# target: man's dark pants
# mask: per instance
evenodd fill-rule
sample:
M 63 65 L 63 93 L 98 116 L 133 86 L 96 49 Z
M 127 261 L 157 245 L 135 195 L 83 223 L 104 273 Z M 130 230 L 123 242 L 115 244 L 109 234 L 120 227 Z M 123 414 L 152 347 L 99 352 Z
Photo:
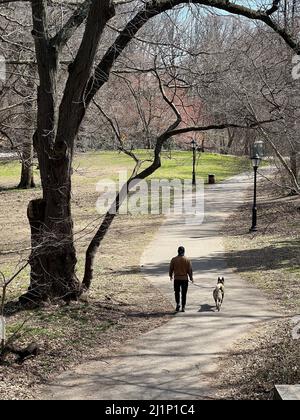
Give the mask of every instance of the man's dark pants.
M 188 284 L 189 284 L 188 280 L 174 280 L 174 287 L 176 304 L 179 305 L 180 305 L 180 293 L 181 291 L 182 299 L 182 307 L 185 307 L 186 305 L 186 300 L 188 288 Z

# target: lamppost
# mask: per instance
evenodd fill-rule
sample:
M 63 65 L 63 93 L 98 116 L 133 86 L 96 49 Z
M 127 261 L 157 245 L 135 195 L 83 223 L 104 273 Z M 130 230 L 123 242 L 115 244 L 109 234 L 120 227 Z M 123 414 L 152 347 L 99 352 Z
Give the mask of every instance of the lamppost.
M 192 144 L 193 152 L 193 168 L 192 181 L 192 185 L 195 186 L 196 184 L 196 146 L 197 144 L 195 140 L 193 139 L 191 143 Z
M 252 226 L 250 230 L 250 232 L 256 232 L 257 230 L 257 177 L 258 169 L 261 163 L 264 156 L 264 142 L 260 140 L 254 142 L 251 153 L 251 158 L 254 171 L 254 197 L 252 213 Z

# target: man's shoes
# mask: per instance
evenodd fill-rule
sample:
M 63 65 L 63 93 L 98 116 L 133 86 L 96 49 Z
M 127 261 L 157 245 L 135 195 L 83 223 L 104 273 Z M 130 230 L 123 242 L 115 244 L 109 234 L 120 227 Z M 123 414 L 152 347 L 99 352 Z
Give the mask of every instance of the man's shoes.
M 185 312 L 185 307 L 182 307 L 182 310 L 180 311 Z
M 176 310 L 176 312 L 179 312 L 180 310 L 180 305 L 177 305 Z

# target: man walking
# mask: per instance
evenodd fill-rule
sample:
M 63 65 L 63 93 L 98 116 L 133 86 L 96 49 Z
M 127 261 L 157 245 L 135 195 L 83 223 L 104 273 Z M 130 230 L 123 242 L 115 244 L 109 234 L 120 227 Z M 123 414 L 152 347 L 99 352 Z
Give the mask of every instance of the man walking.
M 180 308 L 180 292 L 181 294 L 181 309 L 185 313 L 186 299 L 188 288 L 189 278 L 193 283 L 193 273 L 191 261 L 185 257 L 185 248 L 181 245 L 178 249 L 178 256 L 172 259 L 170 265 L 169 273 L 171 282 L 174 277 L 174 286 L 176 305 L 176 312 L 179 312 Z

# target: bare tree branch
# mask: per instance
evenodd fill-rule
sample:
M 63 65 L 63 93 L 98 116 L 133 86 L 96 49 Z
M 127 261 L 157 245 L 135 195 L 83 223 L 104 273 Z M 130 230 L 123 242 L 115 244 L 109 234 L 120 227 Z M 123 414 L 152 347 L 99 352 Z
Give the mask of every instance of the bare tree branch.
M 222 130 L 230 128 L 240 128 L 244 129 L 255 128 L 262 125 L 277 122 L 280 120 L 278 119 L 270 119 L 268 120 L 258 121 L 243 125 L 243 124 L 232 123 L 214 124 L 203 126 L 194 126 L 181 128 L 176 130 L 171 131 L 167 132 L 168 138 L 170 137 L 179 135 L 191 132 L 203 132 L 213 130 Z
M 273 3 L 271 7 L 267 10 L 266 9 L 266 14 L 269 16 L 273 14 L 277 11 L 279 10 L 279 8 L 281 0 L 273 0 Z
M 135 166 L 129 179 L 130 180 L 134 178 L 137 174 L 140 168 L 145 161 L 138 158 L 138 156 L 132 151 L 134 150 L 128 150 L 124 145 L 121 134 L 119 129 L 113 121 L 105 112 L 102 107 L 98 104 L 96 100 L 93 100 L 94 105 L 96 106 L 99 111 L 104 117 L 107 120 L 116 136 L 117 139 L 119 143 L 119 145 L 118 149 L 125 154 L 133 159 L 135 163 Z
M 27 103 L 34 102 L 35 102 L 35 99 L 33 99 L 30 97 L 25 97 L 24 100 L 15 104 L 7 106 L 3 108 L 0 108 L 0 113 L 10 110 L 14 109 L 15 108 L 23 105 Z
M 51 39 L 50 44 L 55 47 L 60 51 L 64 47 L 68 41 L 73 35 L 78 28 L 84 21 L 87 18 L 91 4 L 92 4 L 92 0 L 85 0 L 77 9 L 69 19 L 61 30 Z

